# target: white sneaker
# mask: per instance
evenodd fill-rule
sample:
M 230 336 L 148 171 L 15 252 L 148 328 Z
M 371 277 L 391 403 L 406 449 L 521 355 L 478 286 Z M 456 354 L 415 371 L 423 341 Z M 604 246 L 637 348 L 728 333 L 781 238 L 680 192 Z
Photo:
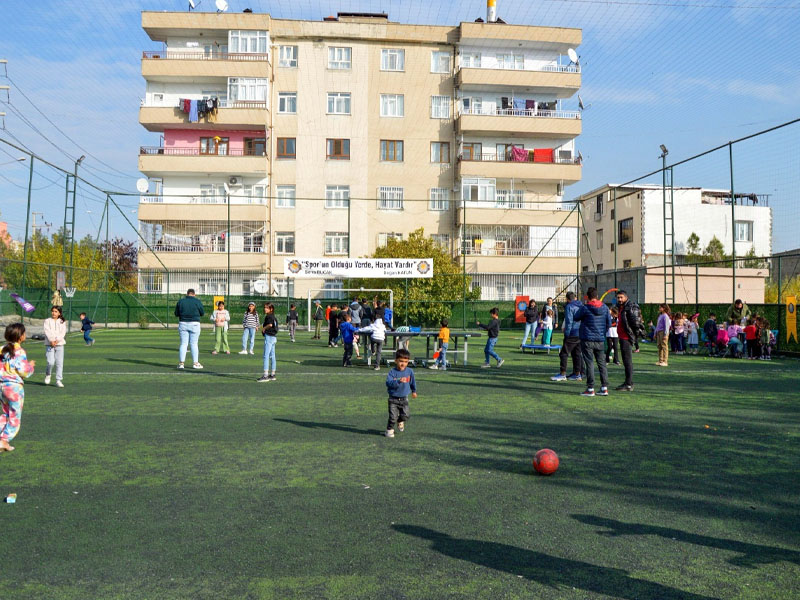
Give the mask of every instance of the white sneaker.
M 249 353 L 250 355 L 254 355 L 254 351 L 252 350 L 250 350 Z
M 498 368 L 502 366 L 504 363 L 505 362 L 504 359 L 501 359 L 497 364 L 497 366 Z
M 491 367 L 490 363 L 485 363 L 481 365 L 481 368 L 489 368 Z
M 179 363 L 177 367 L 177 369 L 182 370 L 184 369 L 184 363 Z
M 193 366 L 194 369 L 202 369 L 204 368 L 203 365 L 198 362 L 199 363 L 194 363 Z
M 64 386 L 64 385 L 61 380 L 57 380 L 55 384 L 57 388 L 63 388 Z
M 395 437 L 395 433 L 393 429 L 387 429 L 385 433 L 385 436 L 389 438 L 391 438 Z
M 438 370 L 438 365 L 434 364 L 430 366 L 429 369 L 436 370 Z
M 50 375 L 46 375 L 44 381 L 45 385 L 49 385 L 51 381 L 51 377 Z
M 238 354 L 243 355 L 247 355 L 248 353 L 248 351 L 247 350 L 243 350 L 239 352 L 238 353 Z

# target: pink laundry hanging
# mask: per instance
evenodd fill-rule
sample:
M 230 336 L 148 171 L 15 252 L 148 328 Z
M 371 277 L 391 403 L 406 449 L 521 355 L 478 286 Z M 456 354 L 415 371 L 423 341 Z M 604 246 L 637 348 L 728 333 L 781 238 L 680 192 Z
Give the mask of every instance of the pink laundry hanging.
M 512 147 L 512 160 L 518 162 L 527 162 L 528 158 L 528 152 L 524 148 Z

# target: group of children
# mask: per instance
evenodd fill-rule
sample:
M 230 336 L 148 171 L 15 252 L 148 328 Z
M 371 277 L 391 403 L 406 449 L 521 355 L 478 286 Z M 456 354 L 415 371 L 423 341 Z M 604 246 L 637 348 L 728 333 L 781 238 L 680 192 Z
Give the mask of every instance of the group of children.
M 744 320 L 744 327 L 734 321 L 728 322 L 723 322 L 722 327 L 717 327 L 715 314 L 711 313 L 703 328 L 710 356 L 745 358 L 753 360 L 771 360 L 772 350 L 777 342 L 775 336 L 770 327 L 770 322 L 761 316 L 756 315 Z

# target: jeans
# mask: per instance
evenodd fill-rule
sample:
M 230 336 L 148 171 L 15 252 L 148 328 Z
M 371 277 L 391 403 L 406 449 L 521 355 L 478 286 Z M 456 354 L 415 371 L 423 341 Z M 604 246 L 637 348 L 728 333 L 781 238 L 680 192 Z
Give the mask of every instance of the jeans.
M 439 357 L 436 359 L 435 364 L 438 365 L 441 370 L 446 370 L 447 363 L 446 359 L 446 355 L 448 347 L 448 343 L 444 343 L 440 345 L 439 353 Z
M 64 345 L 54 346 L 46 346 L 46 358 L 47 364 L 46 371 L 46 375 L 50 376 L 55 367 L 55 375 L 57 381 L 61 381 L 63 377 Z
M 250 327 L 246 327 L 243 332 L 242 339 L 242 350 L 248 350 L 248 340 L 249 342 L 249 351 L 253 353 L 255 338 L 256 328 Z
M 228 329 L 223 326 L 215 326 L 215 342 L 214 351 L 218 352 L 221 350 L 225 352 L 229 352 L 228 333 Z
M 295 333 L 298 322 L 295 320 L 290 320 L 288 323 L 288 328 L 291 340 L 294 341 L 295 339 Z
M 600 372 L 601 386 L 608 387 L 607 371 L 605 359 L 604 344 L 600 341 L 593 341 L 581 340 L 581 346 L 582 350 L 584 371 L 587 381 L 587 389 L 594 389 L 594 366 L 596 361 Z
M 389 417 L 387 423 L 387 430 L 394 429 L 395 424 L 398 422 L 406 422 L 409 418 L 409 408 L 408 397 L 404 398 L 390 397 L 388 400 Z
M 376 355 L 376 367 L 379 367 L 381 362 L 383 343 L 384 345 L 384 340 L 371 340 L 370 350 L 371 354 Z
M 187 352 L 187 346 L 190 346 L 193 363 L 199 363 L 199 353 L 198 342 L 201 328 L 199 322 L 180 322 L 178 328 L 180 338 L 179 359 L 179 363 L 184 363 Z
M 350 366 L 352 365 L 351 361 L 354 349 L 354 345 L 353 342 L 348 343 L 346 341 L 344 344 L 343 362 L 343 366 Z
M 485 357 L 485 364 L 489 364 L 492 357 L 499 363 L 503 359 L 493 350 L 499 338 L 495 337 L 493 338 L 488 338 L 487 342 L 484 349 Z
M 529 334 L 531 337 L 531 342 L 532 344 L 535 340 L 533 336 L 535 332 L 536 323 L 527 323 L 526 321 L 525 326 L 524 333 L 521 344 L 526 345 Z
M 90 330 L 84 330 L 83 335 L 84 339 L 87 345 L 89 345 L 94 342 L 93 338 L 91 338 L 90 334 Z
M 264 338 L 263 371 L 266 373 L 270 372 L 270 364 L 271 366 L 271 372 L 275 374 L 276 368 L 276 348 L 277 338 L 276 336 L 266 335 Z
M 625 373 L 625 378 L 624 385 L 632 386 L 633 384 L 632 378 L 633 374 L 632 349 L 634 342 L 628 339 L 619 338 L 620 352 Z
M 561 350 L 559 351 L 560 365 L 560 374 L 566 375 L 568 356 L 572 356 L 573 375 L 581 375 L 583 370 L 580 342 L 580 339 L 576 336 L 569 336 L 564 338 Z

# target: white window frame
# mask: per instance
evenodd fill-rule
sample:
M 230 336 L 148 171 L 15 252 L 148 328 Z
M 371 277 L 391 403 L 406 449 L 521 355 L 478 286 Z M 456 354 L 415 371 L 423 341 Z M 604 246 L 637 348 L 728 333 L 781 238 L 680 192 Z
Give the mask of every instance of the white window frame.
M 451 73 L 451 56 L 450 52 L 442 51 L 432 51 L 431 56 L 431 73 Z
M 278 66 L 282 68 L 298 68 L 298 46 L 286 45 L 281 45 L 279 48 L 279 62 Z
M 602 229 L 598 229 L 595 233 L 596 249 L 603 249 L 604 235 L 604 230 Z
M 328 69 L 339 70 L 348 70 L 352 68 L 352 47 L 346 47 L 330 46 L 328 49 Z
M 350 185 L 326 185 L 325 209 L 345 209 L 349 207 L 350 191 Z
M 462 201 L 471 202 L 488 202 L 495 203 L 496 199 L 496 179 L 492 178 L 466 178 L 462 180 L 462 186 L 461 190 L 462 196 Z M 472 198 L 472 190 L 473 186 L 477 191 L 477 197 L 474 201 Z M 469 192 L 465 191 L 469 188 Z
M 446 188 L 431 188 L 429 191 L 429 210 L 434 211 L 445 211 L 449 210 L 450 198 L 450 189 Z
M 229 77 L 227 98 L 230 103 L 253 101 L 251 102 L 267 102 L 268 93 L 268 79 L 263 78 Z
M 735 228 L 735 242 L 753 242 L 754 226 L 754 222 L 747 220 L 736 220 L 734 224 Z M 743 231 L 744 237 L 739 236 Z
M 297 114 L 297 92 L 278 92 L 278 114 Z M 291 109 L 293 104 L 293 110 Z
M 394 239 L 394 240 L 403 241 L 403 234 L 395 232 L 385 232 L 381 233 L 378 233 L 377 242 L 377 248 L 383 247 L 387 245 L 389 240 Z
M 381 210 L 403 210 L 404 188 L 393 186 L 380 186 L 378 189 L 378 208 Z
M 432 95 L 431 98 L 431 118 L 436 119 L 450 119 L 450 110 L 451 98 L 447 96 Z
M 351 115 L 351 93 L 335 92 L 328 92 L 327 97 L 327 114 L 344 115 Z
M 344 255 L 348 254 L 348 236 L 347 232 L 325 232 L 324 253 L 326 255 Z
M 200 204 L 209 204 L 224 203 L 226 196 L 223 183 L 217 184 L 199 184 L 200 198 Z M 209 201 L 205 200 L 206 198 L 211 200 Z
M 294 255 L 296 250 L 295 241 L 295 232 L 276 232 L 275 237 L 275 255 Z M 287 242 L 291 245 L 291 249 L 287 249 Z
M 255 30 L 230 30 L 228 38 L 228 52 L 232 54 L 267 54 L 269 47 L 269 35 L 267 31 Z
M 276 208 L 295 208 L 296 198 L 296 185 L 278 185 L 276 188 L 276 202 L 275 204 Z
M 381 49 L 381 71 L 388 71 L 401 72 L 405 70 L 404 67 L 405 50 L 394 48 Z
M 400 118 L 404 117 L 404 94 L 380 94 L 380 117 Z
M 520 209 L 524 207 L 524 191 L 519 189 L 510 190 L 506 189 L 497 189 L 496 192 L 495 203 L 497 207 L 516 209 Z
M 524 70 L 524 54 L 506 53 L 497 53 L 496 56 L 498 66 L 497 69 L 516 70 Z
M 461 68 L 481 68 L 481 64 L 482 54 L 479 52 L 467 52 L 461 54 Z
M 442 234 L 430 234 L 430 239 L 442 248 L 448 251 L 451 249 L 451 243 L 450 234 L 446 233 Z
M 243 199 L 246 204 L 265 204 L 268 186 L 261 184 L 249 185 L 242 185 L 242 195 Z

